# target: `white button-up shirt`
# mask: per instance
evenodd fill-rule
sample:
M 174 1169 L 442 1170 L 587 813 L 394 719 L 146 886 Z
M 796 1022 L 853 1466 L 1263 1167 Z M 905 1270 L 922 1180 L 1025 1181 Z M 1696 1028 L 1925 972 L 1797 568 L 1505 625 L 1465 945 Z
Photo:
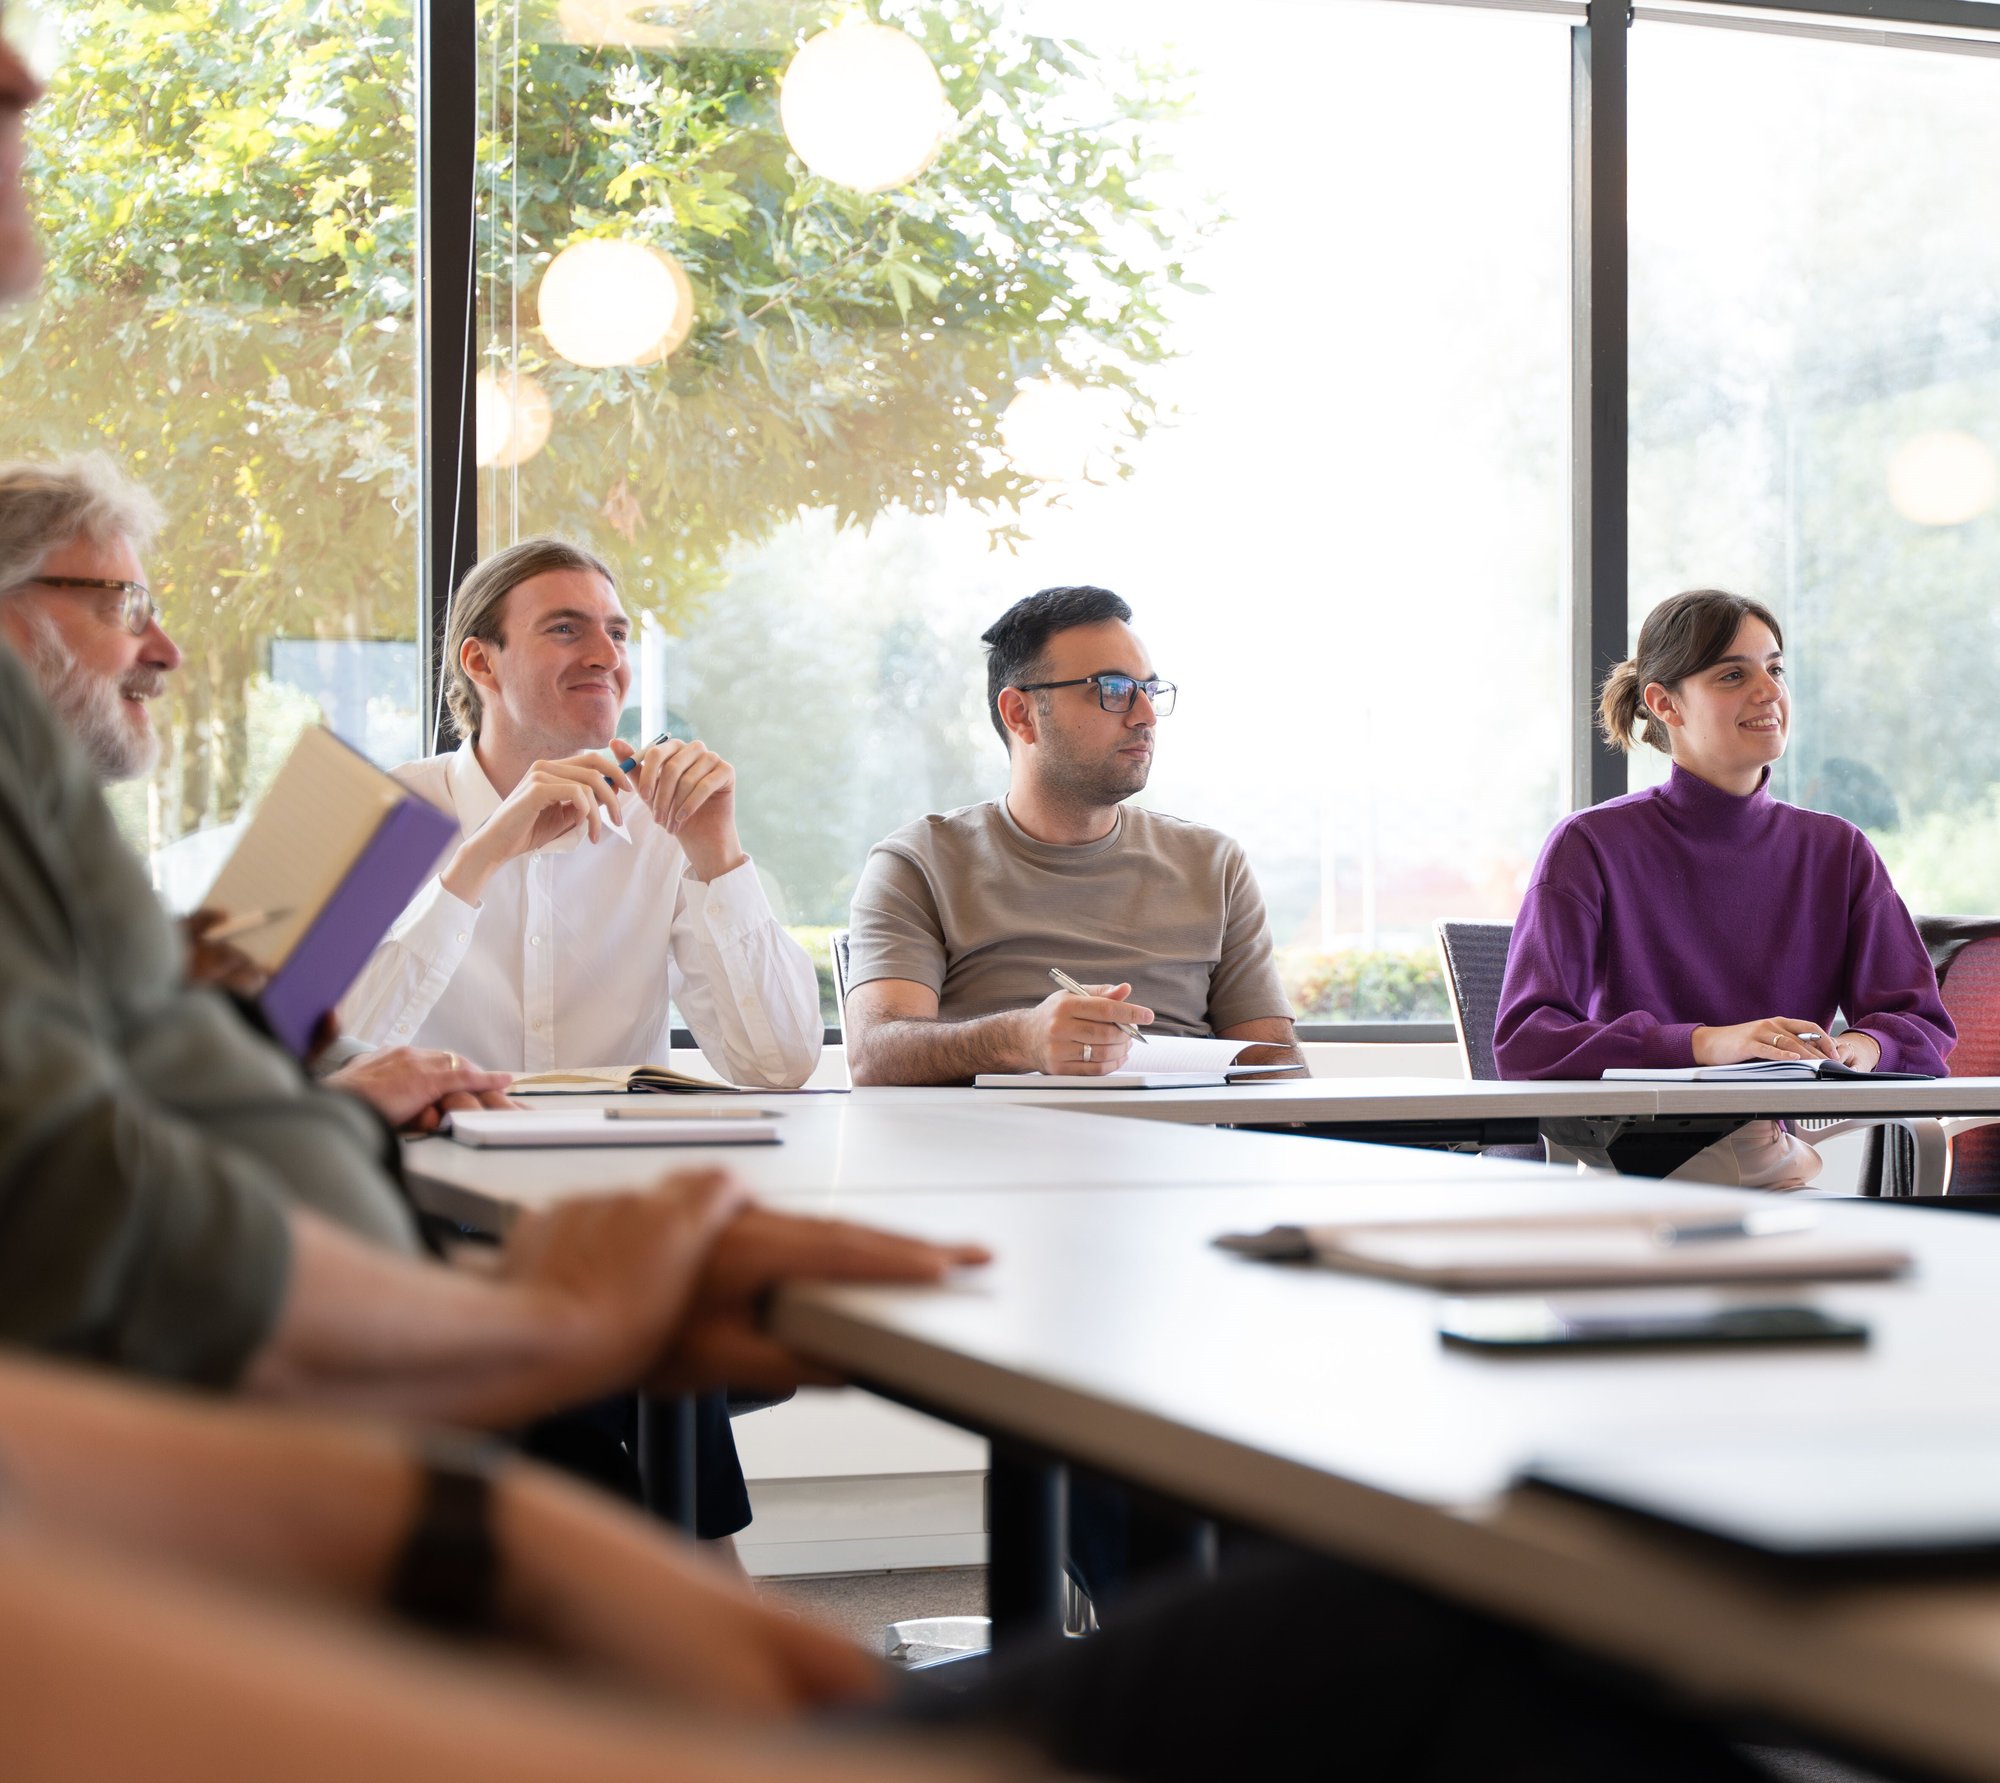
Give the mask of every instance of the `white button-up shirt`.
M 786 1088 L 801 1084 L 816 1065 L 823 1035 L 817 981 L 809 957 L 778 923 L 749 862 L 705 883 L 694 876 L 680 845 L 633 795 L 620 801 L 630 846 L 614 837 L 533 851 L 505 862 L 489 880 L 476 907 L 456 898 L 434 875 L 398 919 L 342 1005 L 342 1030 L 377 1046 L 412 1045 L 454 1051 L 485 1067 L 521 1071 L 666 1062 L 673 1001 L 711 1064 L 736 1083 Z M 468 741 L 455 752 L 407 764 L 394 772 L 404 785 L 457 818 L 461 839 L 477 830 L 502 803 Z

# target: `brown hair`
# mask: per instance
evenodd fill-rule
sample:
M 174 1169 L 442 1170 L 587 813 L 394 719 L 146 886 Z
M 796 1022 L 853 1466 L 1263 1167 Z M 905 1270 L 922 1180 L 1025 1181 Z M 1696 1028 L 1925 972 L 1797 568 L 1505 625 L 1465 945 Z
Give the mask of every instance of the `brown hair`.
M 450 604 L 441 664 L 445 682 L 445 697 L 459 738 L 477 738 L 482 714 L 481 691 L 462 666 L 463 643 L 471 637 L 496 646 L 502 643 L 501 626 L 503 603 L 513 589 L 531 578 L 555 570 L 580 570 L 598 574 L 615 589 L 616 581 L 606 564 L 589 551 L 569 541 L 546 535 L 523 539 L 475 565 L 464 578 Z
M 1644 688 L 1655 683 L 1673 690 L 1687 677 L 1709 668 L 1725 656 L 1744 619 L 1757 619 L 1768 627 L 1781 650 L 1784 636 L 1775 614 L 1757 600 L 1712 589 L 1682 592 L 1658 604 L 1642 623 L 1635 655 L 1613 668 L 1604 680 L 1599 703 L 1599 724 L 1606 741 L 1629 752 L 1641 740 L 1662 753 L 1672 753 L 1667 730 L 1643 703 Z

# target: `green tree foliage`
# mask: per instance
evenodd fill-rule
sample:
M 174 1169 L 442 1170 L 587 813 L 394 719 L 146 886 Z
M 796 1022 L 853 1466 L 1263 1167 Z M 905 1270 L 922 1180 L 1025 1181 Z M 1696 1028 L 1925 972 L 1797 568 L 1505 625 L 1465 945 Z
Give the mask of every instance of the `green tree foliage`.
M 1161 307 L 1202 224 L 1149 198 L 1148 127 L 1176 106 L 1166 74 L 1110 65 L 1074 45 L 1022 32 L 1001 0 L 928 0 L 879 8 L 930 53 L 958 122 L 929 171 L 904 189 L 866 197 L 809 174 L 789 151 L 778 122 L 779 76 L 798 44 L 829 20 L 823 4 L 767 1 L 689 11 L 683 41 L 672 53 L 581 49 L 560 39 L 544 8 L 523 11 L 521 36 L 496 47 L 484 177 L 495 197 L 482 257 L 490 361 L 542 381 L 556 410 L 551 444 L 520 471 L 520 511 L 594 533 L 656 567 L 649 604 L 674 626 L 717 580 L 721 556 L 803 509 L 832 508 L 842 524 L 865 523 L 892 506 L 934 513 L 955 497 L 987 509 L 1000 538 L 1011 536 L 1013 506 L 1037 488 L 1000 450 L 999 421 L 1019 379 L 1047 372 L 1119 392 L 1134 436 L 1156 419 L 1142 373 L 1168 356 Z M 515 298 L 530 322 L 540 274 L 561 246 L 592 235 L 635 236 L 673 253 L 693 281 L 699 323 L 664 366 L 589 372 L 555 359 L 531 329 L 508 357 Z
M 561 41 L 549 6 L 529 0 L 482 17 L 488 128 L 481 144 L 485 239 L 486 348 L 500 351 L 493 299 L 519 289 L 531 323 L 534 286 L 553 253 L 581 236 L 631 234 L 674 253 L 694 280 L 699 316 L 690 340 L 660 366 L 589 372 L 555 361 L 529 329 L 517 365 L 546 384 L 556 413 L 550 446 L 518 472 L 518 513 L 587 534 L 654 568 L 630 592 L 678 630 L 719 583 L 723 553 L 817 507 L 855 525 L 896 507 L 931 512 L 954 496 L 984 506 L 1001 538 L 1029 484 L 999 452 L 998 422 L 1016 379 L 1049 369 L 1121 392 L 1133 435 L 1156 420 L 1142 374 L 1166 355 L 1160 311 L 1203 224 L 1148 198 L 1147 124 L 1173 104 L 1169 78 L 1017 29 L 998 0 L 882 6 L 932 54 L 960 121 L 933 167 L 905 189 L 869 198 L 828 186 L 792 158 L 777 125 L 777 76 L 799 43 L 833 18 L 823 6 L 768 0 L 688 6 L 686 39 L 670 51 L 587 48 Z M 157 491 L 173 516 L 153 569 L 190 662 L 182 678 L 164 834 L 233 813 L 252 753 L 246 691 L 270 636 L 410 636 L 416 623 L 415 168 L 410 7 L 385 0 L 82 0 L 61 12 L 67 59 L 30 134 L 50 272 L 41 301 L 0 324 L 10 453 L 106 446 Z

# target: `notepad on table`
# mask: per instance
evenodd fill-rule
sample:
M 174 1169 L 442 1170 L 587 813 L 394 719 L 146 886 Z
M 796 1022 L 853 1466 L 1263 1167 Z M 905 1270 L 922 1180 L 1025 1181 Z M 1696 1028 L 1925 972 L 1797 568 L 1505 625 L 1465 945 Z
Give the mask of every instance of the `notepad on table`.
M 610 1118 L 601 1109 L 548 1111 L 518 1110 L 468 1110 L 449 1116 L 449 1130 L 454 1140 L 469 1146 L 498 1149 L 627 1146 L 720 1146 L 780 1144 L 779 1124 L 767 1118 L 636 1121 Z
M 1976 1425 L 1886 1421 L 1879 1415 L 1841 1420 L 1823 1431 L 1730 1429 L 1700 1434 L 1678 1429 L 1669 1440 L 1580 1443 L 1540 1453 L 1523 1472 L 1525 1483 L 1613 1507 L 1621 1512 L 1693 1532 L 1801 1570 L 1882 1569 L 1929 1561 L 2000 1560 L 2000 1438 Z
M 1740 1223 L 1746 1231 L 1721 1235 L 1684 1205 L 1477 1218 L 1376 1221 L 1272 1228 L 1263 1233 L 1226 1235 L 1214 1241 L 1223 1248 L 1275 1261 L 1309 1261 L 1335 1269 L 1461 1291 L 1710 1282 L 1855 1279 L 1898 1275 L 1910 1267 L 1910 1253 L 1895 1246 L 1833 1238 L 1822 1233 L 1807 1210 L 1789 1211 L 1760 1232 L 1756 1213 L 1721 1215 L 1723 1225 Z
M 270 975 L 257 1003 L 275 1035 L 302 1056 L 323 1017 L 334 1008 L 458 831 L 454 819 L 411 792 L 325 728 L 316 726 L 303 732 L 203 899 L 204 906 L 237 916 L 268 910 L 274 919 L 236 934 L 232 943 Z
M 1860 1071 L 1833 1060 L 1753 1060 L 1721 1065 L 1668 1068 L 1607 1068 L 1601 1073 L 1604 1081 L 1691 1081 L 1714 1082 L 1834 1080 L 1850 1081 L 1933 1081 L 1933 1074 L 1918 1072 Z

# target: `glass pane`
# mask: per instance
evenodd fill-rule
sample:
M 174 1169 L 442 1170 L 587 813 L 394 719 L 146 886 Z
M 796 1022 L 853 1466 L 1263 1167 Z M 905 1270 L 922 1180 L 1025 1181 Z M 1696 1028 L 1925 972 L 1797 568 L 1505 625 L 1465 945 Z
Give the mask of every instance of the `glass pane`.
M 985 716 L 979 633 L 1018 596 L 1052 583 L 1099 582 L 1126 595 L 1160 672 L 1181 686 L 1145 802 L 1238 834 L 1262 879 L 1298 1010 L 1308 1021 L 1446 1018 L 1430 926 L 1439 915 L 1506 916 L 1563 797 L 1568 45 L 1561 20 L 1377 5 L 1248 0 L 1219 28 L 1213 7 L 1114 0 L 881 5 L 915 75 L 914 143 L 814 141 L 812 57 L 837 9 L 782 0 L 655 10 L 492 0 L 487 15 L 481 203 L 482 549 L 556 529 L 600 548 L 649 622 L 627 734 L 694 730 L 739 766 L 744 834 L 788 922 L 837 927 L 870 844 L 912 817 L 995 795 L 1006 760 Z M 848 113 L 895 137 L 892 81 Z
M 1773 781 L 1781 797 L 1844 815 L 1870 831 L 1913 909 L 1941 913 L 1992 910 L 2000 896 L 2000 735 L 1985 718 L 2000 671 L 2000 457 L 2000 62 L 1976 57 L 1649 25 L 1634 31 L 1632 63 L 1632 503 L 1635 618 L 1676 588 L 1716 586 L 1764 597 L 1784 622 L 1795 704 L 1793 742 Z M 1664 758 L 1640 751 L 1634 783 L 1663 774 Z
M 102 447 L 161 500 L 169 519 L 146 567 L 185 660 L 157 711 L 166 746 L 152 780 L 115 789 L 114 803 L 132 840 L 150 850 L 170 902 L 205 891 L 233 820 L 268 780 L 301 727 L 320 718 L 386 765 L 419 753 L 414 433 L 412 9 L 378 0 L 331 8 L 301 0 L 244 0 L 199 12 L 99 0 L 47 11 L 64 59 L 30 125 L 30 169 L 48 265 L 39 303 L 0 315 L 0 371 L 7 393 L 3 454 L 38 457 Z

